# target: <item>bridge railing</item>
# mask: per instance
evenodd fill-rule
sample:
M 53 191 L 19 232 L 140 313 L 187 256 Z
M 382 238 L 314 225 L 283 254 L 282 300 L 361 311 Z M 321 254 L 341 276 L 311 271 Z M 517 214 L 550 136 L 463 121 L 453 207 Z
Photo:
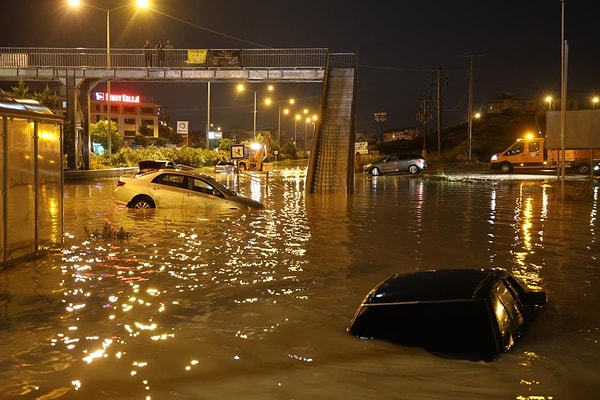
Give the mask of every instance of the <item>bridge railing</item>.
M 152 49 L 148 65 L 143 49 L 110 49 L 110 56 L 105 48 L 68 48 L 0 47 L 0 68 L 71 68 L 75 69 L 88 68 L 100 69 L 107 68 L 116 69 L 175 68 L 191 69 L 198 68 L 283 68 L 322 69 L 326 67 L 329 50 L 322 48 L 262 49 L 166 49 L 162 52 Z

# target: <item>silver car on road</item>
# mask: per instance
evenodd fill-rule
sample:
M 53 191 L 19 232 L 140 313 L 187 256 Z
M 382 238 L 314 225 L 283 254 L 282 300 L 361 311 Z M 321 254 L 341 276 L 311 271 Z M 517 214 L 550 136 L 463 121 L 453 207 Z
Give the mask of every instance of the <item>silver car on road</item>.
M 388 173 L 392 173 L 407 172 L 411 174 L 415 174 L 419 173 L 427 168 L 426 160 L 421 156 L 410 154 L 407 155 L 403 154 L 392 154 L 394 155 L 389 155 L 376 162 L 364 166 L 363 171 L 374 176 L 377 176 Z

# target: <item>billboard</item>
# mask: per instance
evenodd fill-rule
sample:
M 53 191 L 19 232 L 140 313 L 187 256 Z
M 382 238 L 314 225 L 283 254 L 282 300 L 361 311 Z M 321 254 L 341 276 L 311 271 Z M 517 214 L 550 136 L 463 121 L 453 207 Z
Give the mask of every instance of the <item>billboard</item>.
M 572 149 L 585 149 L 600 148 L 600 110 L 591 109 L 593 110 L 568 110 L 566 113 L 565 148 Z M 548 111 L 546 118 L 546 147 L 549 149 L 561 149 L 561 111 Z

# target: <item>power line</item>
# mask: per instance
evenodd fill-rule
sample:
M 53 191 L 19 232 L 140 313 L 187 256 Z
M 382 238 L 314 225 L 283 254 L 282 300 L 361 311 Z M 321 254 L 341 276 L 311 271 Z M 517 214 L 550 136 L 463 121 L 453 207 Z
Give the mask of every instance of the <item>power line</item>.
M 148 8 L 151 10 L 159 14 L 177 21 L 202 30 L 231 39 L 263 48 L 272 48 L 272 47 L 261 44 L 243 39 L 211 29 L 194 23 L 190 22 L 178 17 L 170 15 L 159 10 L 152 8 Z

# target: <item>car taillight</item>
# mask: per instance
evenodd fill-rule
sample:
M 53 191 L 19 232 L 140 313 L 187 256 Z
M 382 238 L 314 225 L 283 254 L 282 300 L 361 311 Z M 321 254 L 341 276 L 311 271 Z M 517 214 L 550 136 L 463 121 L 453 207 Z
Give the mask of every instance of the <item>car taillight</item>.
M 117 183 L 117 187 L 120 187 L 125 185 L 125 182 L 120 180 L 118 180 Z

